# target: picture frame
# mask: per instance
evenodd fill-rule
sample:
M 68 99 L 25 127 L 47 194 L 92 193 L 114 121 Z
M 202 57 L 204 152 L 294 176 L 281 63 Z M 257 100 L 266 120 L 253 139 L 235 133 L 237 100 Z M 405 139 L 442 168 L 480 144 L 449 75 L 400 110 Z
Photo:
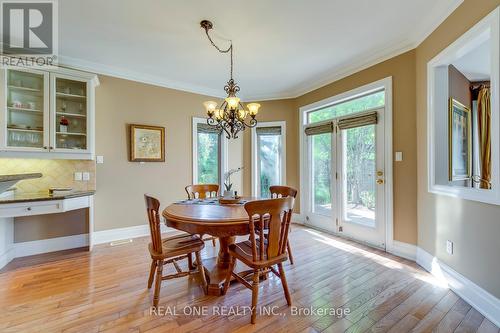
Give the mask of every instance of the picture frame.
M 129 161 L 134 162 L 165 162 L 165 127 L 134 124 L 129 124 Z
M 453 98 L 449 98 L 449 115 L 448 119 L 449 125 L 448 143 L 449 147 L 449 181 L 461 181 L 471 179 L 472 175 L 471 154 L 472 156 L 472 134 L 471 113 L 471 109 Z

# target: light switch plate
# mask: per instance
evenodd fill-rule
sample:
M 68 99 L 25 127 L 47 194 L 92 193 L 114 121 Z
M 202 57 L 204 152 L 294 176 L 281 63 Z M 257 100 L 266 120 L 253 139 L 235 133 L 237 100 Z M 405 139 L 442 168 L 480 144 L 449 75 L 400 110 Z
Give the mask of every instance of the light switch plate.
M 103 164 L 104 162 L 104 156 L 100 155 L 97 155 L 96 158 L 96 163 L 99 164 Z
M 403 161 L 403 153 L 398 151 L 399 152 L 395 152 L 395 161 L 399 161 L 397 162 Z
M 82 172 L 75 172 L 74 175 L 74 180 L 77 181 L 82 181 Z
M 449 255 L 453 255 L 453 242 L 449 240 L 447 240 L 446 243 L 446 251 Z
M 82 177 L 83 175 L 82 179 L 83 177 L 83 181 L 89 181 L 90 179 L 90 173 L 88 172 L 83 172 Z

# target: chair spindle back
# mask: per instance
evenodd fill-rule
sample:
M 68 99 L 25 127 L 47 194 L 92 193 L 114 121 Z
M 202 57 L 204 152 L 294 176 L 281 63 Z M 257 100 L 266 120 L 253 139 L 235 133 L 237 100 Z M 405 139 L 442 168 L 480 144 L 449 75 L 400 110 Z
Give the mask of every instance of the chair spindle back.
M 250 237 L 252 248 L 252 256 L 254 261 L 268 260 L 281 255 L 286 252 L 287 242 L 294 201 L 294 197 L 279 198 L 264 200 L 252 201 L 245 204 L 245 209 L 249 216 Z M 268 236 L 264 237 L 264 231 L 266 225 L 268 232 Z M 257 231 L 259 238 L 258 241 L 255 236 Z
M 161 254 L 162 252 L 162 244 L 160 224 L 160 217 L 159 213 L 160 203 L 156 198 L 151 197 L 147 195 L 144 195 L 145 199 L 146 207 L 149 223 L 150 231 L 152 242 L 153 249 L 156 253 Z
M 297 193 L 298 191 L 292 187 L 275 185 L 269 188 L 271 194 L 271 198 L 290 197 L 296 198 Z
M 202 199 L 210 198 L 219 196 L 218 195 L 219 189 L 219 185 L 217 184 L 192 184 L 194 185 L 189 185 L 185 187 L 188 197 L 188 199 L 193 199 L 197 198 Z

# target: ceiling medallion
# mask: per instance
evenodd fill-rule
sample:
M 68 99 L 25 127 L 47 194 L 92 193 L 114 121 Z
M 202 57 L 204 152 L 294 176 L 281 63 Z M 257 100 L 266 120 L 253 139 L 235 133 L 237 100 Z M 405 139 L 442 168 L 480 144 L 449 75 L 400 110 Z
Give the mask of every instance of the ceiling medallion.
M 213 41 L 209 34 L 209 30 L 213 28 L 213 23 L 207 20 L 200 21 L 200 26 L 204 29 L 207 36 L 212 45 L 221 53 L 230 53 L 230 79 L 224 87 L 227 96 L 219 107 L 217 102 L 211 101 L 207 101 L 202 104 L 206 107 L 207 117 L 207 124 L 217 129 L 221 134 L 223 130 L 229 140 L 238 138 L 238 132 L 245 130 L 246 127 L 255 127 L 257 124 L 256 116 L 260 107 L 259 103 L 248 103 L 245 108 L 236 95 L 239 92 L 240 88 L 235 82 L 233 78 L 233 46 L 230 40 L 230 46 L 226 49 L 219 48 Z

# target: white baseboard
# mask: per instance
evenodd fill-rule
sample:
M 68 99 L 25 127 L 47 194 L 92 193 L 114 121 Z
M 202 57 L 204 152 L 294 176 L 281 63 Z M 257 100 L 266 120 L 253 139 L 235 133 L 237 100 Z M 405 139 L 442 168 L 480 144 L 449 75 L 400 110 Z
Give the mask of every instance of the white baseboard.
M 394 240 L 392 242 L 388 242 L 386 249 L 386 251 L 397 256 L 404 258 L 409 260 L 416 261 L 417 255 L 417 246 L 412 244 L 407 243 Z
M 10 249 L 6 250 L 6 252 L 2 253 L 0 256 L 0 269 L 2 268 L 15 258 L 15 250 L 12 246 Z
M 119 228 L 100 231 L 94 231 L 92 235 L 93 244 L 100 244 L 112 242 L 127 239 L 131 239 L 150 235 L 149 225 L 145 224 L 146 225 L 141 225 L 123 228 Z M 177 230 L 164 226 L 166 225 L 161 224 L 161 229 L 162 233 L 175 231 Z
M 421 248 L 417 248 L 417 263 L 433 275 L 443 282 L 445 282 L 449 287 L 452 290 L 498 327 L 500 327 L 500 300 L 468 279 L 445 264 L 439 261 L 439 259 L 433 256 Z
M 88 246 L 88 234 L 80 234 L 77 235 L 47 239 L 32 241 L 16 243 L 13 244 L 16 258 L 21 257 L 39 254 L 76 248 Z

